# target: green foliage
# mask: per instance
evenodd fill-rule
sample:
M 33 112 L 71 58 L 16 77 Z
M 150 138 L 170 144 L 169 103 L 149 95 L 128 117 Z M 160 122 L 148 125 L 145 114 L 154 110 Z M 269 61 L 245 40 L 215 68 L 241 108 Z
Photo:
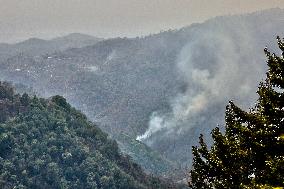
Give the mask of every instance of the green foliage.
M 13 88 L 7 83 L 0 83 L 0 104 L 1 108 L 0 131 L 0 188 L 65 188 L 88 188 L 92 189 L 101 188 L 114 189 L 119 188 L 123 189 L 148 188 L 170 188 L 169 184 L 156 178 L 144 174 L 141 168 L 132 162 L 128 157 L 124 156 L 120 153 L 116 142 L 111 139 L 97 127 L 87 120 L 86 116 L 81 113 L 70 106 L 62 96 L 55 96 L 48 100 L 37 98 L 36 96 L 30 97 L 26 94 L 21 95 L 15 94 Z
M 225 120 L 226 122 L 224 135 L 218 128 L 212 130 L 213 144 L 210 150 L 206 145 L 201 134 L 200 141 L 200 147 L 193 147 L 193 168 L 190 173 L 191 176 L 189 184 L 192 188 L 218 188 L 222 189 L 227 188 L 274 188 L 284 186 L 284 98 L 284 61 L 283 56 L 277 56 L 269 52 L 265 48 L 265 53 L 268 59 L 267 63 L 269 68 L 265 82 L 261 82 L 258 91 L 259 98 L 254 108 L 247 112 L 242 110 L 232 102 L 227 106 Z M 284 45 L 278 36 L 278 44 L 284 55 Z

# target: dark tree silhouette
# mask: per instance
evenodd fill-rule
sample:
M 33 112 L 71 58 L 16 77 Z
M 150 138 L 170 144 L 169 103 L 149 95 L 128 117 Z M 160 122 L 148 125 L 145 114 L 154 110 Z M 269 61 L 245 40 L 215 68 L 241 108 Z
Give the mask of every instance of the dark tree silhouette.
M 267 57 L 268 68 L 266 81 L 260 83 L 257 93 L 259 96 L 256 106 L 247 112 L 239 108 L 231 101 L 226 109 L 225 123 L 225 132 L 223 133 L 216 127 L 212 132 L 213 144 L 209 149 L 200 135 L 200 147 L 193 147 L 193 167 L 190 173 L 191 177 L 189 183 L 190 187 L 196 188 L 270 188 L 284 186 L 284 91 L 284 44 L 278 36 L 277 38 L 279 47 L 282 52 L 281 57 L 271 53 L 266 49 L 264 50 Z

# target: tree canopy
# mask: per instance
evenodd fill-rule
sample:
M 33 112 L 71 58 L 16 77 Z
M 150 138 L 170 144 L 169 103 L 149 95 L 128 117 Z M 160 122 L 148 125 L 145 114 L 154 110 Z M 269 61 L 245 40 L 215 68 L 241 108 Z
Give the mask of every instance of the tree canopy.
M 55 96 L 48 99 L 37 98 L 36 96 L 32 97 L 26 94 L 20 95 L 14 93 L 14 89 L 8 83 L 0 82 L 0 188 L 6 189 L 15 188 L 23 189 L 26 188 L 32 189 L 47 188 L 90 188 L 94 189 L 99 188 L 115 189 L 156 188 L 172 188 L 169 183 L 150 176 L 146 175 L 138 165 L 132 162 L 130 158 L 120 153 L 116 142 L 112 140 L 95 125 L 87 120 L 85 115 L 70 106 L 62 96 Z
M 266 81 L 261 82 L 257 91 L 259 97 L 255 106 L 248 111 L 244 111 L 232 102 L 226 107 L 225 122 L 225 132 L 220 131 L 218 127 L 212 131 L 213 144 L 209 147 L 204 140 L 202 134 L 200 137 L 200 143 L 199 147 L 193 147 L 193 167 L 190 173 L 190 178 L 189 185 L 193 188 L 218 188 L 222 189 L 229 188 L 265 188 L 284 187 L 284 57 L 284 42 L 277 36 L 279 49 L 283 52 L 280 56 L 269 52 L 266 48 L 264 51 L 267 57 L 267 62 L 268 68 Z

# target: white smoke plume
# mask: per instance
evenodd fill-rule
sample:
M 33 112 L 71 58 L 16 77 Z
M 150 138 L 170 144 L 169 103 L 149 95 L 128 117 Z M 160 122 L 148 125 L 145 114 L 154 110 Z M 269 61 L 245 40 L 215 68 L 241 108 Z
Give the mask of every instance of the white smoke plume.
M 201 119 L 211 119 L 203 116 L 209 114 L 210 110 L 218 105 L 222 104 L 224 108 L 229 99 L 235 99 L 245 107 L 249 107 L 250 103 L 254 101 L 256 96 L 255 93 L 260 78 L 264 75 L 265 67 L 264 61 L 260 61 L 258 57 L 255 58 L 254 54 L 261 54 L 262 47 L 254 48 L 251 42 L 249 33 L 245 30 L 237 32 L 239 34 L 233 38 L 229 33 L 218 30 L 200 34 L 191 40 L 181 51 L 177 61 L 177 68 L 187 85 L 187 90 L 183 93 L 177 95 L 171 102 L 171 112 L 167 114 L 161 114 L 154 112 L 150 118 L 148 130 L 142 135 L 137 137 L 137 139 L 151 145 L 151 140 L 156 140 L 153 136 L 162 131 L 166 137 L 170 134 L 178 134 L 187 130 L 194 126 Z M 218 111 L 224 112 L 223 108 Z

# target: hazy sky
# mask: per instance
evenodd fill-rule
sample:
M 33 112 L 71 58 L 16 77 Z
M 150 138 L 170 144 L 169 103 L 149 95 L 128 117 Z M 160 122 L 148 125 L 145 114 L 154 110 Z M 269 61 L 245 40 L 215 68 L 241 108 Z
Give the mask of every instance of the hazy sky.
M 32 37 L 48 38 L 74 32 L 78 32 L 90 34 L 101 37 L 132 36 L 146 35 L 150 33 L 155 33 L 163 30 L 179 28 L 195 22 L 201 22 L 209 18 L 220 15 L 241 13 L 276 7 L 284 8 L 284 0 L 0 0 L 0 42 L 13 42 Z

